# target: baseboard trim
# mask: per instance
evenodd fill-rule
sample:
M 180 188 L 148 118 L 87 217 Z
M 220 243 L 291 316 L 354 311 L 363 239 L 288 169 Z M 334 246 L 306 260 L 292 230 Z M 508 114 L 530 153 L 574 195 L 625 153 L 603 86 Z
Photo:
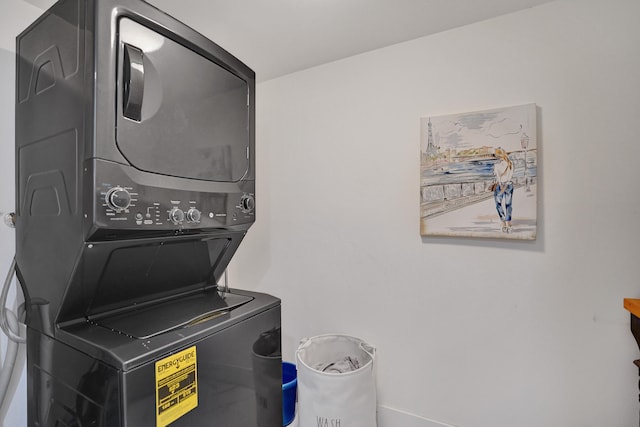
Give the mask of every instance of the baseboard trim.
M 377 415 L 378 427 L 455 427 L 455 426 L 418 416 L 401 410 L 388 407 L 383 405 L 379 405 Z

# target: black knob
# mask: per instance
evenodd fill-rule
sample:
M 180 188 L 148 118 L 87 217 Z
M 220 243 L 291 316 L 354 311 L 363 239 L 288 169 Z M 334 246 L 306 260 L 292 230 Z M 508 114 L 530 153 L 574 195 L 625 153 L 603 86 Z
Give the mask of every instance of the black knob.
M 128 190 L 121 187 L 114 187 L 109 190 L 106 195 L 105 200 L 109 208 L 116 211 L 126 210 L 131 204 L 131 196 Z
M 169 219 L 172 223 L 177 225 L 183 222 L 185 218 L 185 214 L 184 213 L 180 208 L 175 207 L 174 206 L 169 213 Z
M 241 197 L 240 202 L 240 208 L 244 213 L 248 213 L 252 212 L 255 208 L 255 200 L 253 196 L 251 195 L 246 194 Z
M 199 223 L 201 218 L 201 212 L 197 209 L 192 207 L 188 210 L 186 215 L 187 219 L 188 222 Z

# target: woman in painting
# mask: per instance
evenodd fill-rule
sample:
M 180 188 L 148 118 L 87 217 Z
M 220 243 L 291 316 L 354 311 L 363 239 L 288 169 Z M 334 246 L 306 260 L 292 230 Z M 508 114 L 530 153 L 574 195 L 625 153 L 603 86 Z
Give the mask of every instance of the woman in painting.
M 502 223 L 502 231 L 506 233 L 511 233 L 512 229 L 511 221 L 512 211 L 512 198 L 514 189 L 512 180 L 514 167 L 505 150 L 499 147 L 495 151 L 495 156 L 499 159 L 494 165 L 493 172 L 496 178 L 496 184 L 493 194 L 496 207 L 499 216 Z

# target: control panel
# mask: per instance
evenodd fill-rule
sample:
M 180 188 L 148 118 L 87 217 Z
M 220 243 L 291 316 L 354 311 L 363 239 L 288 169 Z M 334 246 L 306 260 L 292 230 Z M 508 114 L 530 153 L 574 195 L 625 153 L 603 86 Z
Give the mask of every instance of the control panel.
M 252 191 L 203 192 L 159 187 L 136 183 L 124 173 L 117 173 L 118 166 L 105 165 L 101 168 L 117 170 L 106 173 L 96 174 L 95 190 L 96 194 L 95 220 L 99 227 L 126 229 L 181 229 L 214 228 L 249 223 L 255 221 L 255 196 Z

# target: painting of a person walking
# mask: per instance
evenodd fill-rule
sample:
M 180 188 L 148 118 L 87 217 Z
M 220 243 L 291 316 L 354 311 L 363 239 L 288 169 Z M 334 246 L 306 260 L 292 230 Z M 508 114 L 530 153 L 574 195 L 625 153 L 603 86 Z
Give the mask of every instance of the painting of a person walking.
M 512 227 L 511 222 L 512 212 L 513 192 L 514 188 L 512 180 L 514 170 L 513 163 L 509 158 L 505 150 L 499 147 L 495 151 L 495 156 L 500 160 L 494 164 L 493 171 L 496 178 L 496 183 L 493 195 L 497 212 L 501 221 L 501 232 L 512 233 Z
M 506 239 L 532 240 L 536 238 L 537 220 L 537 159 L 536 122 L 537 108 L 535 103 L 496 109 L 421 118 L 420 232 L 422 236 L 484 237 Z

